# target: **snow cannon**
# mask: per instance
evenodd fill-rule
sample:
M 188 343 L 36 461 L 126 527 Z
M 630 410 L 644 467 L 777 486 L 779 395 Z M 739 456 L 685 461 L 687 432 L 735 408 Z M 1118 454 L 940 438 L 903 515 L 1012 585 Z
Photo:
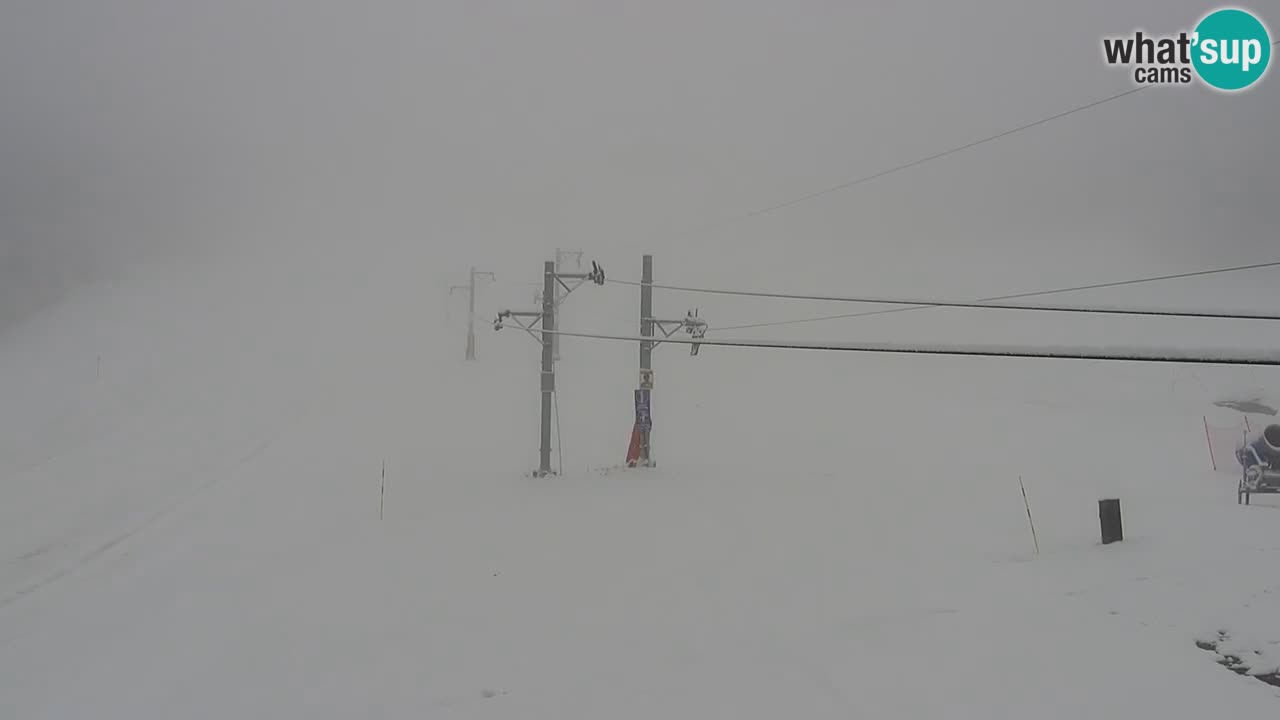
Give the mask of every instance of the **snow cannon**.
M 1238 503 L 1249 504 L 1251 494 L 1273 494 L 1280 493 L 1280 424 L 1270 424 L 1262 431 L 1256 440 L 1245 445 L 1238 450 L 1237 454 L 1242 466 L 1242 475 L 1238 490 Z
M 1280 424 L 1272 424 L 1265 427 L 1263 431 L 1253 440 L 1239 447 L 1236 452 L 1237 458 L 1242 465 L 1246 466 L 1255 465 L 1280 468 Z
M 1280 466 L 1280 424 L 1271 424 L 1266 427 L 1252 445 L 1260 460 L 1274 467 Z

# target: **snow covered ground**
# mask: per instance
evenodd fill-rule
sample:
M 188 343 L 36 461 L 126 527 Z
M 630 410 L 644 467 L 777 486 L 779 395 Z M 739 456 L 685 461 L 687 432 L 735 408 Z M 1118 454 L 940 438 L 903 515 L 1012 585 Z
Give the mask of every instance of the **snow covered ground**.
M 1237 506 L 1233 478 L 1210 470 L 1202 418 L 1239 388 L 1275 387 L 1280 375 L 1261 370 L 709 348 L 693 359 L 682 346 L 656 350 L 654 470 L 619 470 L 630 429 L 635 346 L 567 338 L 559 371 L 564 475 L 536 480 L 538 347 L 516 331 L 481 328 L 478 362 L 464 363 L 456 313 L 449 325 L 422 277 L 431 257 L 371 256 L 324 251 L 310 266 L 267 251 L 253 261 L 142 269 L 131 279 L 90 289 L 0 337 L 0 716 L 16 718 L 784 718 L 1262 718 L 1280 713 L 1280 689 L 1226 670 L 1196 642 L 1217 642 L 1260 675 L 1280 667 L 1280 498 Z M 567 308 L 580 316 L 633 318 L 633 294 L 583 288 Z M 1122 499 L 1126 541 L 1099 545 L 1097 499 Z M 1025 483 L 1041 551 L 1035 554 L 1018 479 Z M 1196 306 L 1184 293 L 1169 304 Z

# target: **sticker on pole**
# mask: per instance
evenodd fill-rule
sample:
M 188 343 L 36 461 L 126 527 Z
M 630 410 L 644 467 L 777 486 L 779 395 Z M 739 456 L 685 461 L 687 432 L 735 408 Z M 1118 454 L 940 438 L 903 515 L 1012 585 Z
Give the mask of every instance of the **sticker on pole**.
M 638 389 L 634 391 L 635 395 L 635 403 L 636 427 L 640 430 L 648 432 L 652 427 L 652 420 L 650 412 L 650 392 L 645 389 Z

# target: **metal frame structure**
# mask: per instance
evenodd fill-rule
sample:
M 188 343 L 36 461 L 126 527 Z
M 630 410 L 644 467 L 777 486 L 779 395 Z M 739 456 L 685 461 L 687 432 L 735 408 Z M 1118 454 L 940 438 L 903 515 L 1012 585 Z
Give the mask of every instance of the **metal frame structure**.
M 565 256 L 582 252 L 557 250 L 556 259 L 544 262 L 542 290 L 537 297 L 542 309 L 533 311 L 502 310 L 493 322 L 495 331 L 512 324 L 532 336 L 542 347 L 540 386 L 542 398 L 540 460 L 535 477 L 550 475 L 552 403 L 556 389 L 555 362 L 559 359 L 556 347 L 559 335 L 632 342 L 639 345 L 639 374 L 635 397 L 635 424 L 626 462 L 629 467 L 655 467 L 652 448 L 653 349 L 665 343 L 690 345 L 690 356 L 697 356 L 702 345 L 844 351 L 855 352 L 1000 357 L 1023 357 L 1142 362 L 1280 366 L 1280 355 L 1262 354 L 1221 356 L 1207 351 L 1133 348 L 1126 349 L 1030 348 L 1015 346 L 941 345 L 852 342 L 782 342 L 758 340 L 707 340 L 708 325 L 694 308 L 682 319 L 664 319 L 653 314 L 653 288 L 713 292 L 702 289 L 655 285 L 653 278 L 653 255 L 643 255 L 641 283 L 611 281 L 639 287 L 639 336 L 592 334 L 560 331 L 556 323 L 557 309 L 571 293 L 588 281 L 603 286 L 606 282 L 603 269 L 594 261 L 590 272 L 568 273 L 559 272 Z M 1238 503 L 1248 505 L 1253 494 L 1280 494 L 1280 434 L 1269 440 L 1268 457 L 1255 463 L 1243 461 L 1238 488 Z M 1059 308 L 1036 308 L 1060 311 L 1100 312 L 1096 309 Z M 690 339 L 673 338 L 682 329 Z M 770 293 L 769 297 L 792 297 Z M 1120 309 L 1105 312 L 1131 312 Z M 1137 314 L 1156 314 L 1149 310 Z
M 1255 465 L 1242 467 L 1241 478 L 1238 486 L 1237 497 L 1238 504 L 1251 505 L 1251 495 L 1280 494 L 1280 471 Z
M 476 348 L 474 328 L 475 320 L 475 297 L 476 277 L 481 276 L 486 276 L 492 281 L 496 281 L 495 273 L 478 271 L 475 267 L 470 267 L 469 284 L 463 285 L 451 286 L 449 291 L 451 296 L 454 291 L 464 289 L 468 290 L 469 298 L 468 330 L 466 343 L 465 360 L 476 360 Z
M 541 407 L 539 467 L 533 474 L 537 477 L 544 477 L 552 474 L 551 461 L 552 396 L 556 389 L 554 365 L 555 359 L 553 344 L 556 337 L 556 308 L 575 290 L 587 281 L 603 286 L 605 279 L 603 268 L 593 261 L 591 271 L 584 273 L 559 273 L 556 268 L 556 261 L 545 261 L 544 266 L 541 299 L 542 306 L 540 311 L 515 311 L 507 309 L 499 312 L 494 322 L 495 331 L 503 329 L 509 320 L 540 342 L 542 349 L 540 381 Z M 540 339 L 535 332 L 535 326 L 541 326 Z M 564 293 L 558 297 L 557 287 L 563 288 Z M 564 281 L 577 280 L 572 286 Z M 529 318 L 529 323 L 523 322 L 520 318 Z
M 685 318 L 677 320 L 660 319 L 653 315 L 653 255 L 644 255 L 642 259 L 642 279 L 640 285 L 640 327 L 639 380 L 635 395 L 635 407 L 636 417 L 633 429 L 635 456 L 629 450 L 628 467 L 652 467 L 656 465 L 652 451 L 652 399 L 654 387 L 654 374 L 652 364 L 652 350 L 683 329 L 695 340 L 701 340 L 706 335 L 708 324 L 699 317 L 696 309 L 689 311 Z M 690 356 L 696 356 L 700 347 L 695 341 L 690 347 Z M 661 335 L 661 339 L 648 339 L 656 337 L 655 328 Z

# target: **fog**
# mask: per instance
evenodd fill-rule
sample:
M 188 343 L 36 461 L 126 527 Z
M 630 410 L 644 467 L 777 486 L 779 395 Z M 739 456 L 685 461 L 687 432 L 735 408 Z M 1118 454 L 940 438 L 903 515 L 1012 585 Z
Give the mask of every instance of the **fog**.
M 1241 499 L 1245 478 L 1272 476 L 1234 463 L 1235 442 L 1277 420 L 1214 405 L 1225 399 L 1280 405 L 1277 368 L 912 355 L 660 345 L 653 354 L 651 467 L 627 467 L 636 418 L 637 341 L 566 336 L 547 377 L 537 336 L 488 324 L 504 304 L 526 310 L 556 248 L 581 249 L 614 280 L 636 280 L 648 252 L 660 283 L 802 293 L 963 300 L 1280 260 L 1280 75 L 1235 96 L 1194 87 L 1154 87 L 862 183 L 860 179 L 1132 90 L 1131 71 L 1103 63 L 1103 37 L 1189 30 L 1208 7 L 1188 0 L 915 2 L 310 0 L 0 0 L 0 709 L 8 717 L 565 718 L 1273 717 L 1280 674 L 1277 497 Z M 1273 322 L 940 309 L 833 322 L 757 325 L 871 309 L 864 305 L 699 294 L 655 290 L 653 313 L 675 319 L 697 306 L 715 341 L 1000 345 L 1106 355 L 1171 348 L 1204 360 L 1276 357 Z M 1050 296 L 1061 302 L 1276 312 L 1280 267 Z M 553 315 L 557 328 L 618 336 L 637 333 L 637 288 L 611 282 L 576 290 Z M 477 358 L 466 360 L 467 295 L 454 292 L 471 267 L 496 273 L 477 298 Z M 1125 541 L 1099 546 L 1100 499 L 1123 501 Z M 1280 23 L 1273 0 L 1254 9 Z
M 1187 1 L 1036 3 L 996 0 L 967 3 L 699 2 L 417 2 L 85 0 L 12 1 L 0 12 L 0 331 L 89 283 L 106 282 L 137 267 L 275 242 L 300 255 L 342 246 L 417 245 L 433 260 L 423 275 L 447 285 L 473 264 L 536 281 L 538 264 L 555 247 L 579 247 L 634 276 L 640 251 L 658 252 L 665 279 L 903 295 L 985 295 L 1275 259 L 1280 145 L 1274 140 L 1280 90 L 1274 78 L 1233 97 L 1196 87 L 1153 88 L 1040 127 L 850 189 L 735 222 L 727 220 L 1033 121 L 1130 88 L 1130 74 L 1102 63 L 1101 36 L 1132 31 L 1169 32 L 1190 28 L 1207 7 Z M 1274 2 L 1257 2 L 1263 16 L 1279 14 Z

